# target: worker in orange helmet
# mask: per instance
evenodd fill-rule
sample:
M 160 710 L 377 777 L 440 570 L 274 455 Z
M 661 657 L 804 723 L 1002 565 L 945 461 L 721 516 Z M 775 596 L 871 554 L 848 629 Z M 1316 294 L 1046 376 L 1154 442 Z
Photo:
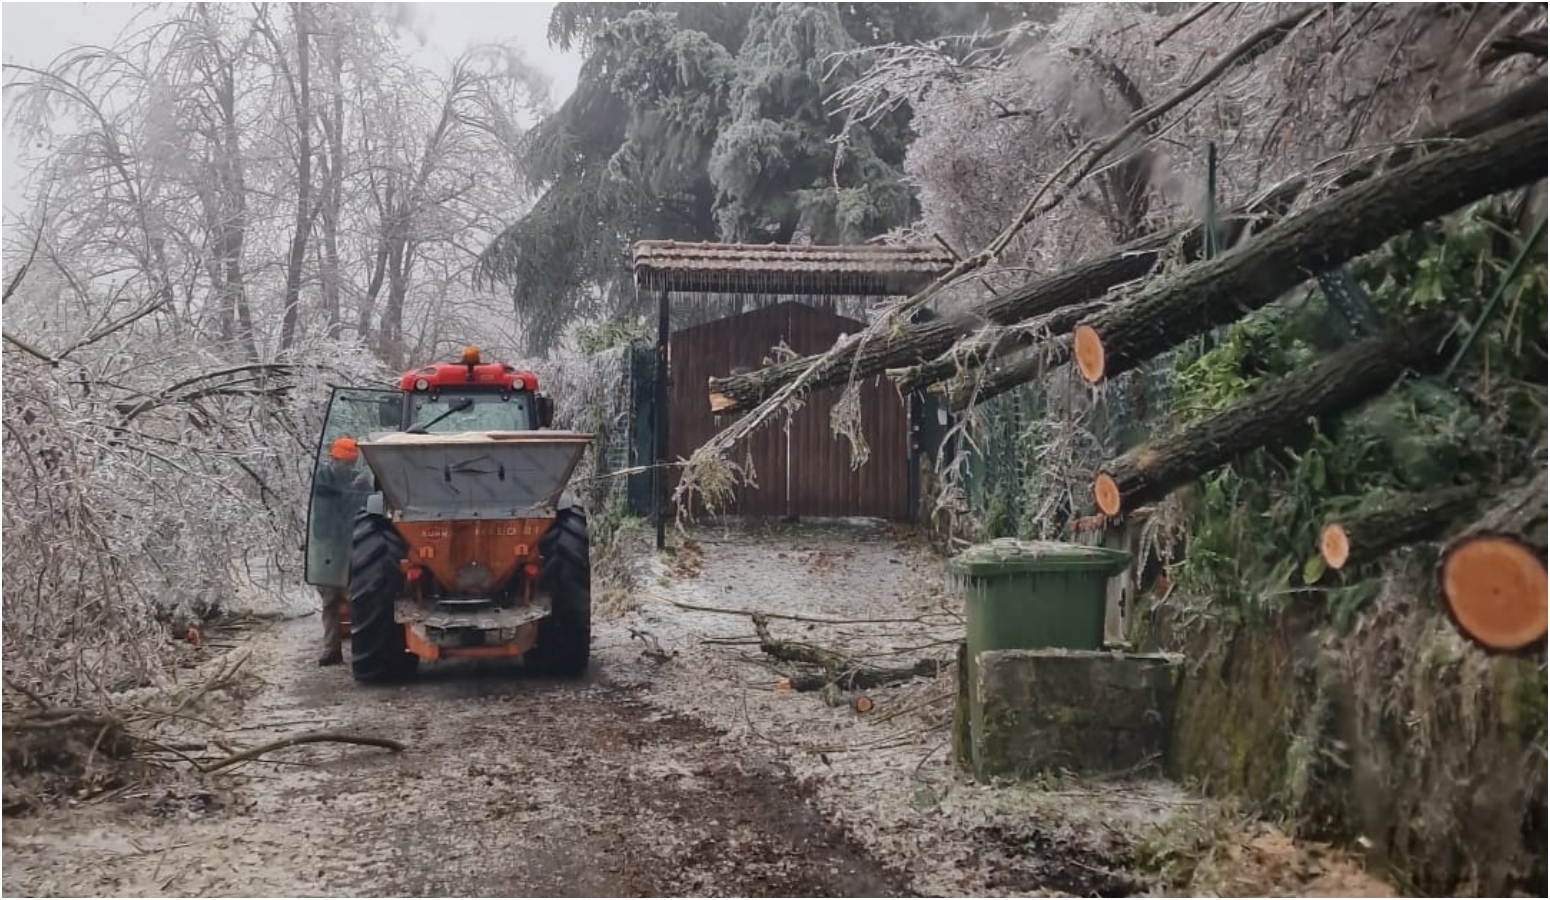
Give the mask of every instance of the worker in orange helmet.
M 329 448 L 328 458 L 314 481 L 314 495 L 311 522 L 314 548 L 325 555 L 324 564 L 335 571 L 340 584 L 346 584 L 353 522 L 372 490 L 370 477 L 358 468 L 360 453 L 356 439 L 344 435 L 333 441 Z M 349 600 L 344 587 L 318 585 L 322 602 L 323 646 L 317 663 L 323 667 L 343 663 L 342 640 L 339 613 L 341 604 Z
M 330 449 L 330 458 L 331 462 L 339 463 L 345 467 L 352 468 L 359 458 L 359 451 L 358 442 L 353 438 L 346 436 L 341 436 L 332 443 Z

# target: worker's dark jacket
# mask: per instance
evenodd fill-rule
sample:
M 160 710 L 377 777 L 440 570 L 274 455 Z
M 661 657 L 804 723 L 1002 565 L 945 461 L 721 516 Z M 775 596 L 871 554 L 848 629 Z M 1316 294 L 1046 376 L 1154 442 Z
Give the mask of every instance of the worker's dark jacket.
M 368 474 L 352 469 L 342 470 L 326 461 L 316 473 L 313 484 L 307 560 L 309 582 L 322 585 L 343 586 L 347 580 L 353 522 L 373 490 Z

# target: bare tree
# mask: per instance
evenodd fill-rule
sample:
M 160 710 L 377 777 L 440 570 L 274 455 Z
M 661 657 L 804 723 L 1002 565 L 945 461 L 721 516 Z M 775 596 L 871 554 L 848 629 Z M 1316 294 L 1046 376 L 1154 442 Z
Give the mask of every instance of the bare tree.
M 283 310 L 278 348 L 282 354 L 291 349 L 295 341 L 301 300 L 301 287 L 308 240 L 319 208 L 313 202 L 312 96 L 310 78 L 311 58 L 310 37 L 312 12 L 307 4 L 293 3 L 289 5 L 295 47 L 294 72 L 285 46 L 269 18 L 267 4 L 255 4 L 255 28 L 265 38 L 273 52 L 273 65 L 283 83 L 294 117 L 296 202 L 293 229 L 286 268 Z
M 326 4 L 149 7 L 113 47 L 73 49 L 45 66 L 5 66 L 6 122 L 34 148 L 27 221 L 7 228 L 4 349 L 7 386 L 4 444 L 4 635 L 8 679 L 50 692 L 87 694 L 158 681 L 165 626 L 231 603 L 248 565 L 256 562 L 295 578 L 318 425 L 328 385 L 386 377 L 379 346 L 400 366 L 404 355 L 444 351 L 450 341 L 509 342 L 500 302 L 474 293 L 468 273 L 478 248 L 523 196 L 512 164 L 520 114 L 545 102 L 541 80 L 510 49 L 471 51 L 443 79 L 413 66 L 396 42 L 393 25 L 372 7 Z

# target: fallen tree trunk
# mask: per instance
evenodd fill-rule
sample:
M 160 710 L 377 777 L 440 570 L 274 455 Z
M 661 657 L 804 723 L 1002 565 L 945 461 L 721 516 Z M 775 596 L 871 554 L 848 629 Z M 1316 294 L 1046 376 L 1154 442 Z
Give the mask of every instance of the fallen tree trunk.
M 1251 450 L 1291 440 L 1308 427 L 1309 417 L 1339 414 L 1386 390 L 1409 368 L 1431 368 L 1442 360 L 1440 343 L 1447 326 L 1429 322 L 1347 346 L 1308 367 L 1243 400 L 1164 439 L 1134 449 L 1102 468 L 1094 483 L 1094 495 L 1100 510 L 1112 518 L 1167 495 L 1171 491 Z
M 1479 497 L 1478 487 L 1466 485 L 1449 487 L 1425 493 L 1404 495 L 1392 499 L 1373 509 L 1350 513 L 1329 522 L 1320 534 L 1319 553 L 1329 569 L 1340 570 L 1373 561 L 1389 551 L 1414 542 L 1432 538 L 1444 532 L 1450 524 L 1474 507 Z
M 1105 305 L 1099 302 L 1060 309 L 1023 324 L 1002 330 L 992 337 L 988 337 L 961 353 L 955 347 L 929 362 L 902 369 L 889 369 L 888 373 L 895 381 L 901 393 L 910 393 L 949 379 L 960 373 L 968 379 L 967 370 L 979 368 L 988 360 L 1015 348 L 1047 343 L 1052 338 L 1069 334 L 1078 322 L 1101 309 Z
M 1048 340 L 982 370 L 980 375 L 960 379 L 948 385 L 946 392 L 949 409 L 955 412 L 962 412 L 977 404 L 987 401 L 1008 391 L 1043 377 L 1051 370 L 1070 361 L 1070 343 L 1066 338 L 1069 328 L 1065 333 L 1054 335 Z
M 1105 256 L 1082 262 L 1067 271 L 1034 281 L 975 306 L 957 320 L 943 320 L 908 326 L 861 346 L 861 335 L 849 337 L 849 345 L 826 362 L 821 355 L 800 357 L 744 374 L 710 378 L 708 386 L 712 411 L 732 414 L 751 408 L 816 365 L 822 365 L 807 388 L 817 389 L 846 382 L 854 372 L 858 378 L 931 360 L 945 352 L 969 330 L 961 322 L 1009 326 L 1069 306 L 1096 300 L 1113 288 L 1151 273 L 1165 250 L 1180 241 L 1185 259 L 1201 259 L 1205 245 L 1205 229 L 1201 226 L 1174 229 L 1124 246 Z M 1377 155 L 1340 173 L 1331 183 L 1338 188 L 1368 180 L 1382 165 L 1402 165 L 1422 150 L 1426 141 L 1472 138 L 1545 109 L 1546 78 L 1539 76 L 1491 105 L 1456 119 L 1416 141 L 1396 146 L 1385 156 Z M 1309 177 L 1298 177 L 1282 183 L 1235 214 L 1224 216 L 1218 246 L 1231 246 L 1253 225 L 1261 225 L 1282 218 L 1309 185 Z
M 1106 305 L 1100 302 L 1073 308 L 1048 316 L 1047 339 L 1006 358 L 995 360 L 983 367 L 978 374 L 957 379 L 945 388 L 949 410 L 959 413 L 1027 383 L 1042 378 L 1051 370 L 1068 362 L 1070 358 L 1070 342 L 1066 338 L 1077 322 L 1095 313 Z
M 1520 653 L 1543 647 L 1547 630 L 1546 522 L 1547 473 L 1542 467 L 1526 485 L 1505 490 L 1493 499 L 1487 512 L 1446 546 L 1439 560 L 1438 579 L 1444 611 L 1461 634 L 1491 653 Z
M 1010 325 L 1072 305 L 1098 298 L 1113 286 L 1145 276 L 1155 264 L 1164 240 L 1153 238 L 1150 242 L 1158 246 L 1128 248 L 1120 253 L 1083 263 L 1061 274 L 1034 281 L 1020 289 L 1000 295 L 963 316 L 901 327 L 894 334 L 862 344 L 862 334 L 848 337 L 849 346 L 827 361 L 816 355 L 789 360 L 753 372 L 709 379 L 710 406 L 714 413 L 738 412 L 757 404 L 813 366 L 822 366 L 809 384 L 809 390 L 840 384 L 851 378 L 871 376 L 891 368 L 930 360 L 949 350 L 969 329 L 962 324 L 968 321 Z
M 1543 109 L 1537 115 L 1440 151 L 1335 194 L 1301 214 L 1277 224 L 1224 257 L 1190 266 L 1176 275 L 1155 282 L 1126 300 L 1112 305 L 1076 327 L 1072 347 L 1077 366 L 1087 380 L 1096 383 L 1129 370 L 1196 335 L 1240 319 L 1245 313 L 1265 306 L 1309 277 L 1378 248 L 1388 239 L 1480 199 L 1545 178 L 1547 117 Z

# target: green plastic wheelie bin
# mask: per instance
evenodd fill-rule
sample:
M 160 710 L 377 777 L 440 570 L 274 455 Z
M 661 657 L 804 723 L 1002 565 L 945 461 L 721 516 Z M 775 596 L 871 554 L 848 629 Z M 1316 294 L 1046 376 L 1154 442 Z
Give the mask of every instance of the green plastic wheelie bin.
M 986 650 L 1056 648 L 1076 650 L 1100 650 L 1103 644 L 1108 579 L 1123 572 L 1130 560 L 1126 552 L 1115 549 L 1067 543 L 1002 539 L 973 547 L 951 560 L 948 569 L 962 584 L 966 593 L 968 651 L 971 659 Z
M 988 650 L 1037 649 L 1052 648 L 1092 652 L 1103 648 L 1108 579 L 1123 572 L 1129 563 L 1129 554 L 1115 549 L 1067 543 L 1002 539 L 970 548 L 949 562 L 949 570 L 966 594 L 966 642 L 959 653 L 959 688 L 955 714 L 954 753 L 966 767 L 973 765 L 972 691 L 978 654 Z

